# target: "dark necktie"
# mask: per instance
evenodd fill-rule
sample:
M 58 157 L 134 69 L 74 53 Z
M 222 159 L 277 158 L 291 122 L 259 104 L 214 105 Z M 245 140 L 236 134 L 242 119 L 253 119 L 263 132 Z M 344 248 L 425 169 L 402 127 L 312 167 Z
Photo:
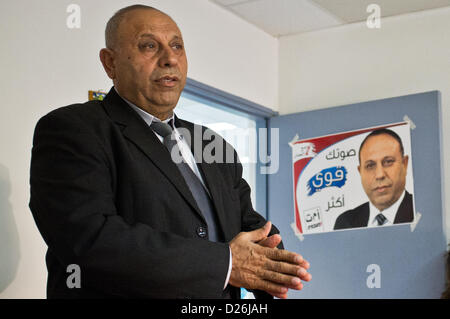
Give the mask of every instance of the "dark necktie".
M 387 219 L 384 215 L 380 213 L 381 214 L 379 214 L 375 217 L 377 221 L 379 226 L 384 224 L 387 220 Z
M 218 223 L 214 207 L 207 191 L 200 180 L 186 162 L 185 162 L 181 155 L 178 145 L 174 136 L 172 136 L 173 132 L 172 126 L 166 123 L 154 121 L 153 120 L 150 127 L 158 134 L 163 137 L 163 142 L 170 154 L 176 153 L 179 159 L 183 159 L 182 161 L 174 161 L 185 180 L 196 202 L 206 221 L 207 225 L 208 239 L 215 242 L 219 241 L 220 230 L 218 228 Z M 198 234 L 202 236 L 207 234 L 203 231 Z

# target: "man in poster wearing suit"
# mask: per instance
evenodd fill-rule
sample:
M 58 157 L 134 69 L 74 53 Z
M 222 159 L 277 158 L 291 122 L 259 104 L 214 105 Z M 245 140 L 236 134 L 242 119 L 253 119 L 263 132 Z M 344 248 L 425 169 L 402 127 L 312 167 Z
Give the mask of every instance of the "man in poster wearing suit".
M 408 161 L 408 156 L 404 154 L 403 144 L 400 137 L 394 131 L 387 129 L 379 129 L 370 133 L 363 141 L 360 147 L 359 154 L 359 163 L 358 170 L 360 174 L 363 188 L 370 201 L 363 204 L 351 210 L 345 212 L 336 219 L 334 230 L 351 228 L 385 226 L 388 225 L 412 222 L 414 218 L 413 199 L 412 195 L 405 190 Z
M 239 298 L 239 287 L 255 290 L 255 297 L 273 297 L 286 298 L 288 289 L 302 289 L 302 282 L 311 280 L 308 262 L 296 253 L 283 250 L 278 230 L 252 209 L 249 186 L 242 177 L 242 167 L 234 150 L 224 141 L 224 155 L 232 149 L 233 161 L 205 162 L 197 159 L 195 139 L 188 139 L 186 135 L 194 136 L 199 130 L 204 133 L 207 129 L 179 119 L 173 112 L 187 79 L 187 62 L 182 35 L 176 24 L 168 15 L 152 7 L 136 5 L 119 10 L 108 22 L 105 33 L 106 47 L 99 52 L 104 69 L 115 85 L 103 100 L 72 105 L 54 110 L 38 121 L 33 141 L 30 183 L 31 188 L 30 207 L 39 230 L 48 246 L 46 258 L 48 272 L 47 297 L 55 298 Z M 79 265 L 81 287 L 69 288 L 67 284 L 68 265 Z M 222 141 L 221 137 L 214 133 L 201 141 L 201 151 L 210 140 Z M 175 162 L 172 155 L 178 153 L 183 159 Z

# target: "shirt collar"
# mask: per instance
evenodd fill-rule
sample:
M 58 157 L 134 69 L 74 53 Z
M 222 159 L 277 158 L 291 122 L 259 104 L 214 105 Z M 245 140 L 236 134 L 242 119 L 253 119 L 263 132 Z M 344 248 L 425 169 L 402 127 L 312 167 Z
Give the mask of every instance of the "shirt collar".
M 381 213 L 385 216 L 390 224 L 394 224 L 395 217 L 399 207 L 405 196 L 406 191 L 404 189 L 403 193 L 396 202 L 386 209 L 382 211 L 379 210 L 369 201 L 370 212 L 369 225 L 373 223 L 375 219 L 376 216 Z
M 118 95 L 131 107 L 137 112 L 146 123 L 149 127 L 153 121 L 158 122 L 170 123 L 174 123 L 174 112 L 172 112 L 172 115 L 168 118 L 166 120 L 162 121 L 158 118 L 145 111 L 123 97 L 118 93 L 115 87 L 114 88 L 115 90 Z

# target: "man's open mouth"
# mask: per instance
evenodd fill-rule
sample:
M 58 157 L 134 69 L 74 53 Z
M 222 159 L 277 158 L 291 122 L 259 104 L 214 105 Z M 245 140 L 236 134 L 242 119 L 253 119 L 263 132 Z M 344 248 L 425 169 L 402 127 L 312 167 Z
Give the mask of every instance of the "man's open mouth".
M 180 79 L 176 76 L 167 75 L 162 77 L 160 77 L 154 81 L 164 86 L 170 87 L 175 85 L 179 80 Z

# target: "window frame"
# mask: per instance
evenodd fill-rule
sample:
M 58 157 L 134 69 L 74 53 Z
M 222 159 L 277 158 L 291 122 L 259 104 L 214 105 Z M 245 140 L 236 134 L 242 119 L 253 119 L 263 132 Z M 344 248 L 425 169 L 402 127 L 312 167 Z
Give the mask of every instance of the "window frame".
M 268 128 L 268 122 L 271 117 L 278 116 L 278 113 L 266 107 L 240 97 L 210 86 L 189 78 L 187 78 L 185 87 L 181 96 L 227 111 L 237 111 L 245 114 L 256 121 L 257 142 L 260 140 L 259 133 L 261 128 Z M 268 198 L 267 194 L 268 184 L 268 175 L 260 173 L 262 165 L 259 158 L 259 149 L 260 145 L 257 145 L 257 157 L 255 185 L 256 189 L 250 190 L 256 193 L 257 202 L 252 204 L 257 212 L 267 219 L 268 217 Z M 269 137 L 267 135 L 265 142 L 268 143 Z M 268 145 L 266 149 L 269 150 Z

